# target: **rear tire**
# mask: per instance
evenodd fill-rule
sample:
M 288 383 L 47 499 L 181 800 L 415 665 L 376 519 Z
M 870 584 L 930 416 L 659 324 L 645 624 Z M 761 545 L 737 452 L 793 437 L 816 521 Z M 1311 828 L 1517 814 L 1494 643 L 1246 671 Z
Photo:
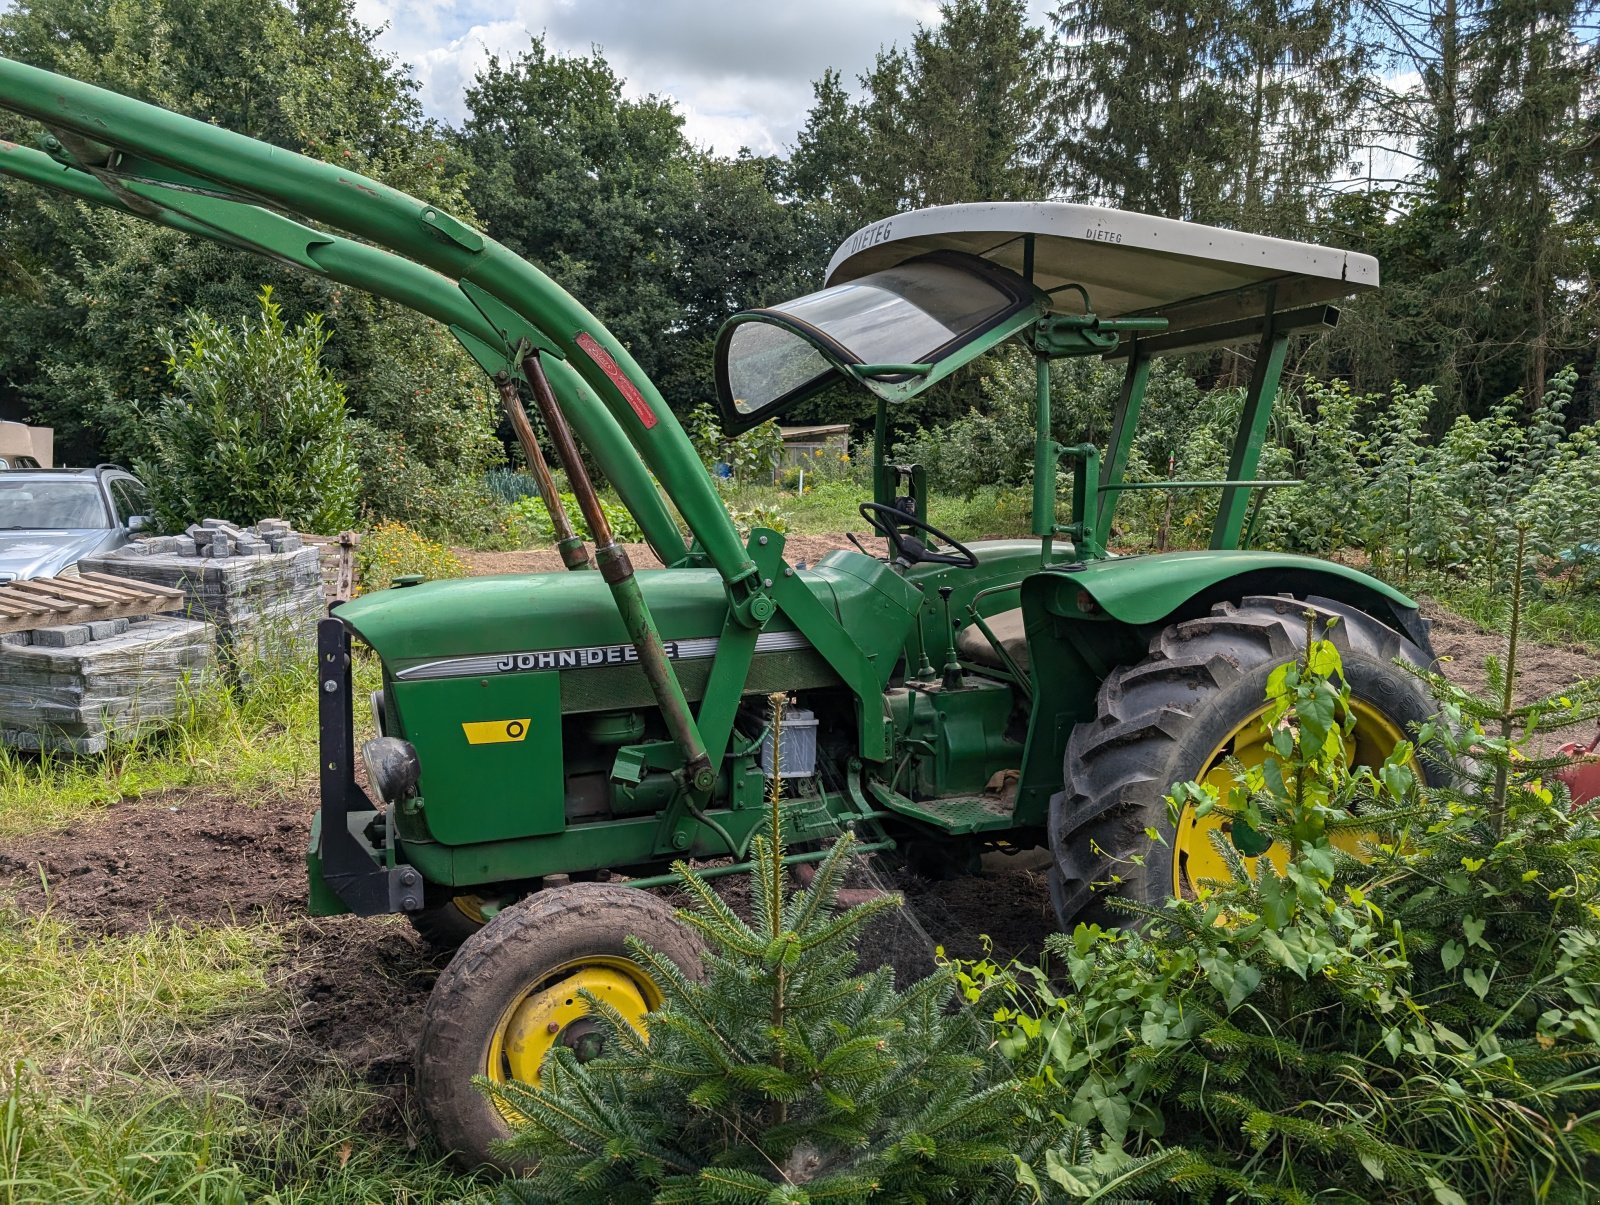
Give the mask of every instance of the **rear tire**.
M 1097 694 L 1097 719 L 1076 725 L 1067 744 L 1063 791 L 1051 800 L 1049 830 L 1053 862 L 1049 885 L 1060 925 L 1065 929 L 1080 921 L 1105 925 L 1123 924 L 1127 916 L 1106 906 L 1112 895 L 1158 907 L 1175 894 L 1193 890 L 1178 832 L 1169 818 L 1165 797 L 1173 784 L 1200 779 L 1220 763 L 1261 712 L 1271 671 L 1299 657 L 1305 644 L 1305 610 L 1318 611 L 1320 633 L 1329 619 L 1340 620 L 1326 635 L 1340 651 L 1353 706 L 1380 732 L 1408 734 L 1438 711 L 1422 684 L 1393 663 L 1397 657 L 1423 668 L 1435 664 L 1433 654 L 1362 612 L 1325 599 L 1250 597 L 1240 605 L 1219 604 L 1208 617 L 1175 623 L 1155 634 L 1146 660 L 1113 670 Z M 1361 742 L 1358 726 L 1357 761 L 1365 763 L 1388 755 L 1378 739 Z M 1193 847 L 1193 830 L 1179 817 L 1188 844 Z M 1146 828 L 1162 833 L 1163 842 L 1150 841 Z M 1422 766 L 1424 778 L 1436 782 L 1439 775 Z
M 588 987 L 630 1016 L 660 1005 L 659 990 L 627 949 L 626 938 L 633 935 L 695 979 L 701 977 L 701 944 L 662 900 L 641 890 L 620 885 L 581 883 L 538 892 L 499 912 L 465 942 L 438 980 L 427 1002 L 417 1058 L 417 1080 L 420 1102 L 438 1140 L 462 1167 L 492 1166 L 513 1174 L 524 1169 L 491 1147 L 512 1135 L 511 1124 L 497 1105 L 470 1081 L 478 1074 L 498 1081 L 535 1078 L 538 1063 L 549 1047 L 579 1033 L 583 1003 L 572 999 L 578 985 Z M 526 1027 L 527 1010 L 542 1008 L 559 1032 L 544 1038 L 545 1026 Z M 622 997 L 635 992 L 631 1010 Z

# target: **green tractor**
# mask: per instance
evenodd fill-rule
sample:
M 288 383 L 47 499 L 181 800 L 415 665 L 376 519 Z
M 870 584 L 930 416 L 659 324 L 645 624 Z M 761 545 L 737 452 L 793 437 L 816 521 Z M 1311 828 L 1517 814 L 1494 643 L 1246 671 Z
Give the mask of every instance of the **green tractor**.
M 1304 647 L 1307 609 L 1331 621 L 1354 701 L 1356 757 L 1376 762 L 1433 708 L 1397 660 L 1434 661 L 1415 602 L 1359 571 L 1312 558 L 1240 549 L 1253 499 L 1286 482 L 1256 480 L 1258 459 L 1290 337 L 1337 321 L 1329 302 L 1378 285 L 1376 261 L 1360 254 L 1129 213 L 1065 204 L 969 204 L 899 214 L 858 231 L 833 256 L 821 291 L 730 318 L 716 346 L 716 386 L 726 430 L 737 433 L 841 383 L 876 400 L 871 489 L 859 512 L 879 541 L 794 565 L 778 531 L 739 533 L 668 403 L 598 319 L 535 268 L 448 214 L 367 178 L 83 84 L 0 59 L 0 104 L 45 125 L 40 151 L 0 142 L 0 173 L 293 264 L 404 303 L 445 323 L 496 383 L 538 473 L 549 475 L 521 406 L 530 397 L 595 539 L 592 552 L 552 506 L 567 572 L 407 583 L 342 604 L 320 627 L 321 800 L 308 855 L 312 913 L 404 914 L 435 942 L 461 945 L 432 993 L 419 1055 L 420 1093 L 442 1142 L 468 1163 L 489 1162 L 509 1123 L 469 1078 L 537 1080 L 542 1058 L 558 1043 L 588 1055 L 599 1041 L 577 989 L 586 987 L 642 1026 L 660 993 L 624 945 L 635 934 L 695 974 L 698 949 L 654 893 L 676 858 L 725 860 L 706 875 L 742 873 L 774 771 L 783 777 L 792 863 L 818 859 L 820 845 L 851 830 L 863 849 L 964 869 L 988 848 L 1049 847 L 1050 893 L 1061 924 L 1106 917 L 1111 894 L 1156 903 L 1225 873 L 1215 841 L 1234 839 L 1219 815 L 1169 817 L 1163 795 L 1178 780 L 1226 781 L 1225 759 L 1260 762 L 1266 678 Z M 923 468 L 889 459 L 892 409 L 1008 340 L 1022 344 L 1038 367 L 1031 538 L 962 543 L 938 531 Z M 1119 557 L 1107 552 L 1127 464 L 1153 358 L 1250 340 L 1258 350 L 1225 480 L 1160 484 L 1219 491 L 1209 550 Z M 1126 374 L 1106 448 L 1051 439 L 1049 379 L 1056 360 L 1086 356 L 1123 362 Z M 635 571 L 603 514 L 579 444 L 632 514 L 665 569 Z M 358 743 L 351 642 L 367 645 L 382 665 L 369 739 Z M 775 743 L 770 697 L 789 699 Z

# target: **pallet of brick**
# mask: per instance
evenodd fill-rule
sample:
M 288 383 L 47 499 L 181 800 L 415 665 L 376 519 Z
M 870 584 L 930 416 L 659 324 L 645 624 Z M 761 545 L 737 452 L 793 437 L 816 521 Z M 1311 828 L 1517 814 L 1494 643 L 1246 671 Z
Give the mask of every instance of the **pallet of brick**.
M 174 613 L 212 624 L 221 658 L 237 672 L 247 672 L 255 663 L 303 656 L 314 647 L 316 621 L 324 614 L 320 553 L 280 520 L 266 520 L 244 529 L 209 518 L 181 535 L 136 541 L 112 552 L 83 559 L 82 569 L 130 580 L 174 587 L 184 592 L 183 604 Z
M 92 755 L 175 719 L 186 694 L 202 687 L 214 664 L 214 635 L 206 623 L 182 618 L 156 617 L 131 622 L 123 618 L 53 626 L 0 636 L 0 743 L 12 748 Z

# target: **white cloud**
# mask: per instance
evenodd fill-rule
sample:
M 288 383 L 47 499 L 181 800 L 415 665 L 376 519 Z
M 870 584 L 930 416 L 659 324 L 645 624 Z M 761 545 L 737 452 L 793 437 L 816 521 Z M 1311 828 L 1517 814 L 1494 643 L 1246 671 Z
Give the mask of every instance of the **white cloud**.
M 671 97 L 684 115 L 687 135 L 694 142 L 731 155 L 744 145 L 759 153 L 776 153 L 791 144 L 811 104 L 811 82 L 831 66 L 841 70 L 849 83 L 869 67 L 881 46 L 908 42 L 917 25 L 938 20 L 937 0 L 807 0 L 789 4 L 727 0 L 522 0 L 492 8 L 477 0 L 356 0 L 356 16 L 366 24 L 387 26 L 378 44 L 413 67 L 427 113 L 455 124 L 465 117 L 465 90 L 491 53 L 507 58 L 525 48 L 533 34 L 542 34 L 551 50 L 584 55 L 599 47 L 634 97 L 652 93 Z

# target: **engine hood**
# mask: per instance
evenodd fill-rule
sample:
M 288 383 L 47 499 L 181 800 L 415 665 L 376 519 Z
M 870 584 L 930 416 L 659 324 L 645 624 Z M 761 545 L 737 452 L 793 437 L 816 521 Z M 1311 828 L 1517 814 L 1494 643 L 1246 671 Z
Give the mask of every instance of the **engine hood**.
M 114 544 L 120 532 L 104 529 L 29 531 L 0 531 L 0 581 L 50 577 L 75 564 L 83 557 Z
M 568 653 L 567 660 L 525 668 L 565 668 L 588 663 L 629 642 L 627 632 L 608 588 L 598 571 L 580 571 L 449 580 L 385 589 L 338 606 L 335 615 L 378 652 L 392 675 L 403 678 L 489 672 L 500 657 Z M 676 569 L 638 571 L 639 584 L 664 642 L 716 638 L 726 612 L 726 596 L 721 580 L 713 570 Z

